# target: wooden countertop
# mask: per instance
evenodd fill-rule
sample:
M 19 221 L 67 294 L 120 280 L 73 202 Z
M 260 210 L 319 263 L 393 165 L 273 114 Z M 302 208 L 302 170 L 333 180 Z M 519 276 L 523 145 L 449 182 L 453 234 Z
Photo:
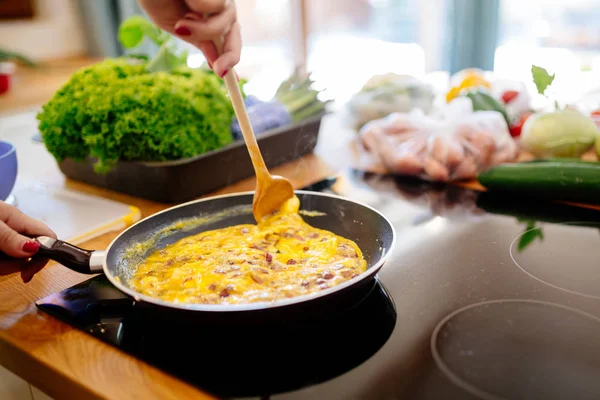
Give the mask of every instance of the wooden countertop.
M 20 66 L 11 80 L 11 88 L 7 93 L 0 95 L 0 114 L 10 112 L 14 112 L 27 109 L 31 107 L 45 102 L 68 80 L 74 70 L 91 64 L 99 60 L 84 57 L 70 59 L 51 61 L 45 63 L 37 69 L 32 69 Z

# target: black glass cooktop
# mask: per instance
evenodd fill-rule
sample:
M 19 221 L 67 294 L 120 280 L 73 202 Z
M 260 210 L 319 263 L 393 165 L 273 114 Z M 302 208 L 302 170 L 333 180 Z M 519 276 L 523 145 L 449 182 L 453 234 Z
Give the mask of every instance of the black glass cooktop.
M 217 326 L 188 322 L 166 323 L 149 317 L 100 276 L 37 302 L 40 309 L 159 368 L 223 398 L 318 399 L 600 399 L 600 227 L 600 211 L 467 190 L 383 176 L 349 172 L 310 188 L 314 190 L 330 190 L 380 209 L 395 225 L 398 236 L 395 250 L 373 289 L 349 309 L 299 322 L 274 321 L 267 324 Z

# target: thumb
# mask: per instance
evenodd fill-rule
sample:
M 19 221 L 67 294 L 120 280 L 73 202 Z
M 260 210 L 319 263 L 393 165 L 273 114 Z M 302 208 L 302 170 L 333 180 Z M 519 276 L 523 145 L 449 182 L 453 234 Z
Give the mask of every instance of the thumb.
M 0 221 L 0 251 L 13 258 L 28 258 L 33 256 L 38 250 L 40 246 L 39 243 L 29 238 L 18 233 L 8 226 L 4 222 Z

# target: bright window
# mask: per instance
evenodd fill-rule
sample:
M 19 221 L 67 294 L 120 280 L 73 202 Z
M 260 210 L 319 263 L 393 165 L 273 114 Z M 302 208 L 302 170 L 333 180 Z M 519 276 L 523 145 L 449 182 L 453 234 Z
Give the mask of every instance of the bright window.
M 554 92 L 567 100 L 576 99 L 584 92 L 592 87 L 600 84 L 600 24 L 600 0 L 501 0 L 500 28 L 498 46 L 495 54 L 494 71 L 502 77 L 527 81 L 531 80 L 530 68 L 532 64 L 543 66 L 557 75 L 552 87 Z
M 250 79 L 246 87 L 247 92 L 254 94 L 261 98 L 268 99 L 273 95 L 279 84 L 293 72 L 294 63 L 292 50 L 293 46 L 293 33 L 291 29 L 293 15 L 291 7 L 292 0 L 245 0 L 237 2 L 238 16 L 242 30 L 242 36 L 244 43 L 240 64 L 236 68 L 239 74 Z M 191 67 L 196 67 L 204 63 L 205 59 L 199 51 L 181 41 L 181 45 L 189 49 L 191 54 L 188 63 Z
M 343 102 L 355 92 L 374 74 L 391 72 L 421 76 L 426 72 L 441 69 L 443 62 L 443 38 L 446 31 L 446 0 L 306 0 L 309 30 L 307 68 L 312 71 L 318 84 L 327 89 L 328 96 Z
M 288 77 L 298 64 L 305 64 L 320 88 L 326 88 L 325 96 L 344 102 L 374 74 L 391 72 L 418 75 L 442 68 L 443 39 L 446 31 L 446 8 L 447 0 L 245 0 L 237 3 L 244 44 L 241 62 L 237 68 L 238 72 L 248 78 L 247 91 L 262 98 L 270 98 L 281 81 Z M 200 66 L 205 58 L 196 50 L 181 42 L 182 46 L 189 48 L 192 54 L 189 61 L 190 66 Z M 302 26 L 307 28 L 307 38 L 302 35 Z M 306 54 L 302 51 L 304 42 L 308 45 Z

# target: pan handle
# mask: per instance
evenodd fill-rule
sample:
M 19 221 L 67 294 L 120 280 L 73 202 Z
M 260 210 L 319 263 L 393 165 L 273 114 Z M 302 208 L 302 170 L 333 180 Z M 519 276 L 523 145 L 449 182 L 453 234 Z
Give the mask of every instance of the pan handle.
M 41 245 L 36 255 L 53 260 L 74 271 L 85 274 L 96 274 L 102 272 L 104 263 L 105 253 L 101 251 L 85 250 L 66 242 L 44 236 L 34 239 Z

